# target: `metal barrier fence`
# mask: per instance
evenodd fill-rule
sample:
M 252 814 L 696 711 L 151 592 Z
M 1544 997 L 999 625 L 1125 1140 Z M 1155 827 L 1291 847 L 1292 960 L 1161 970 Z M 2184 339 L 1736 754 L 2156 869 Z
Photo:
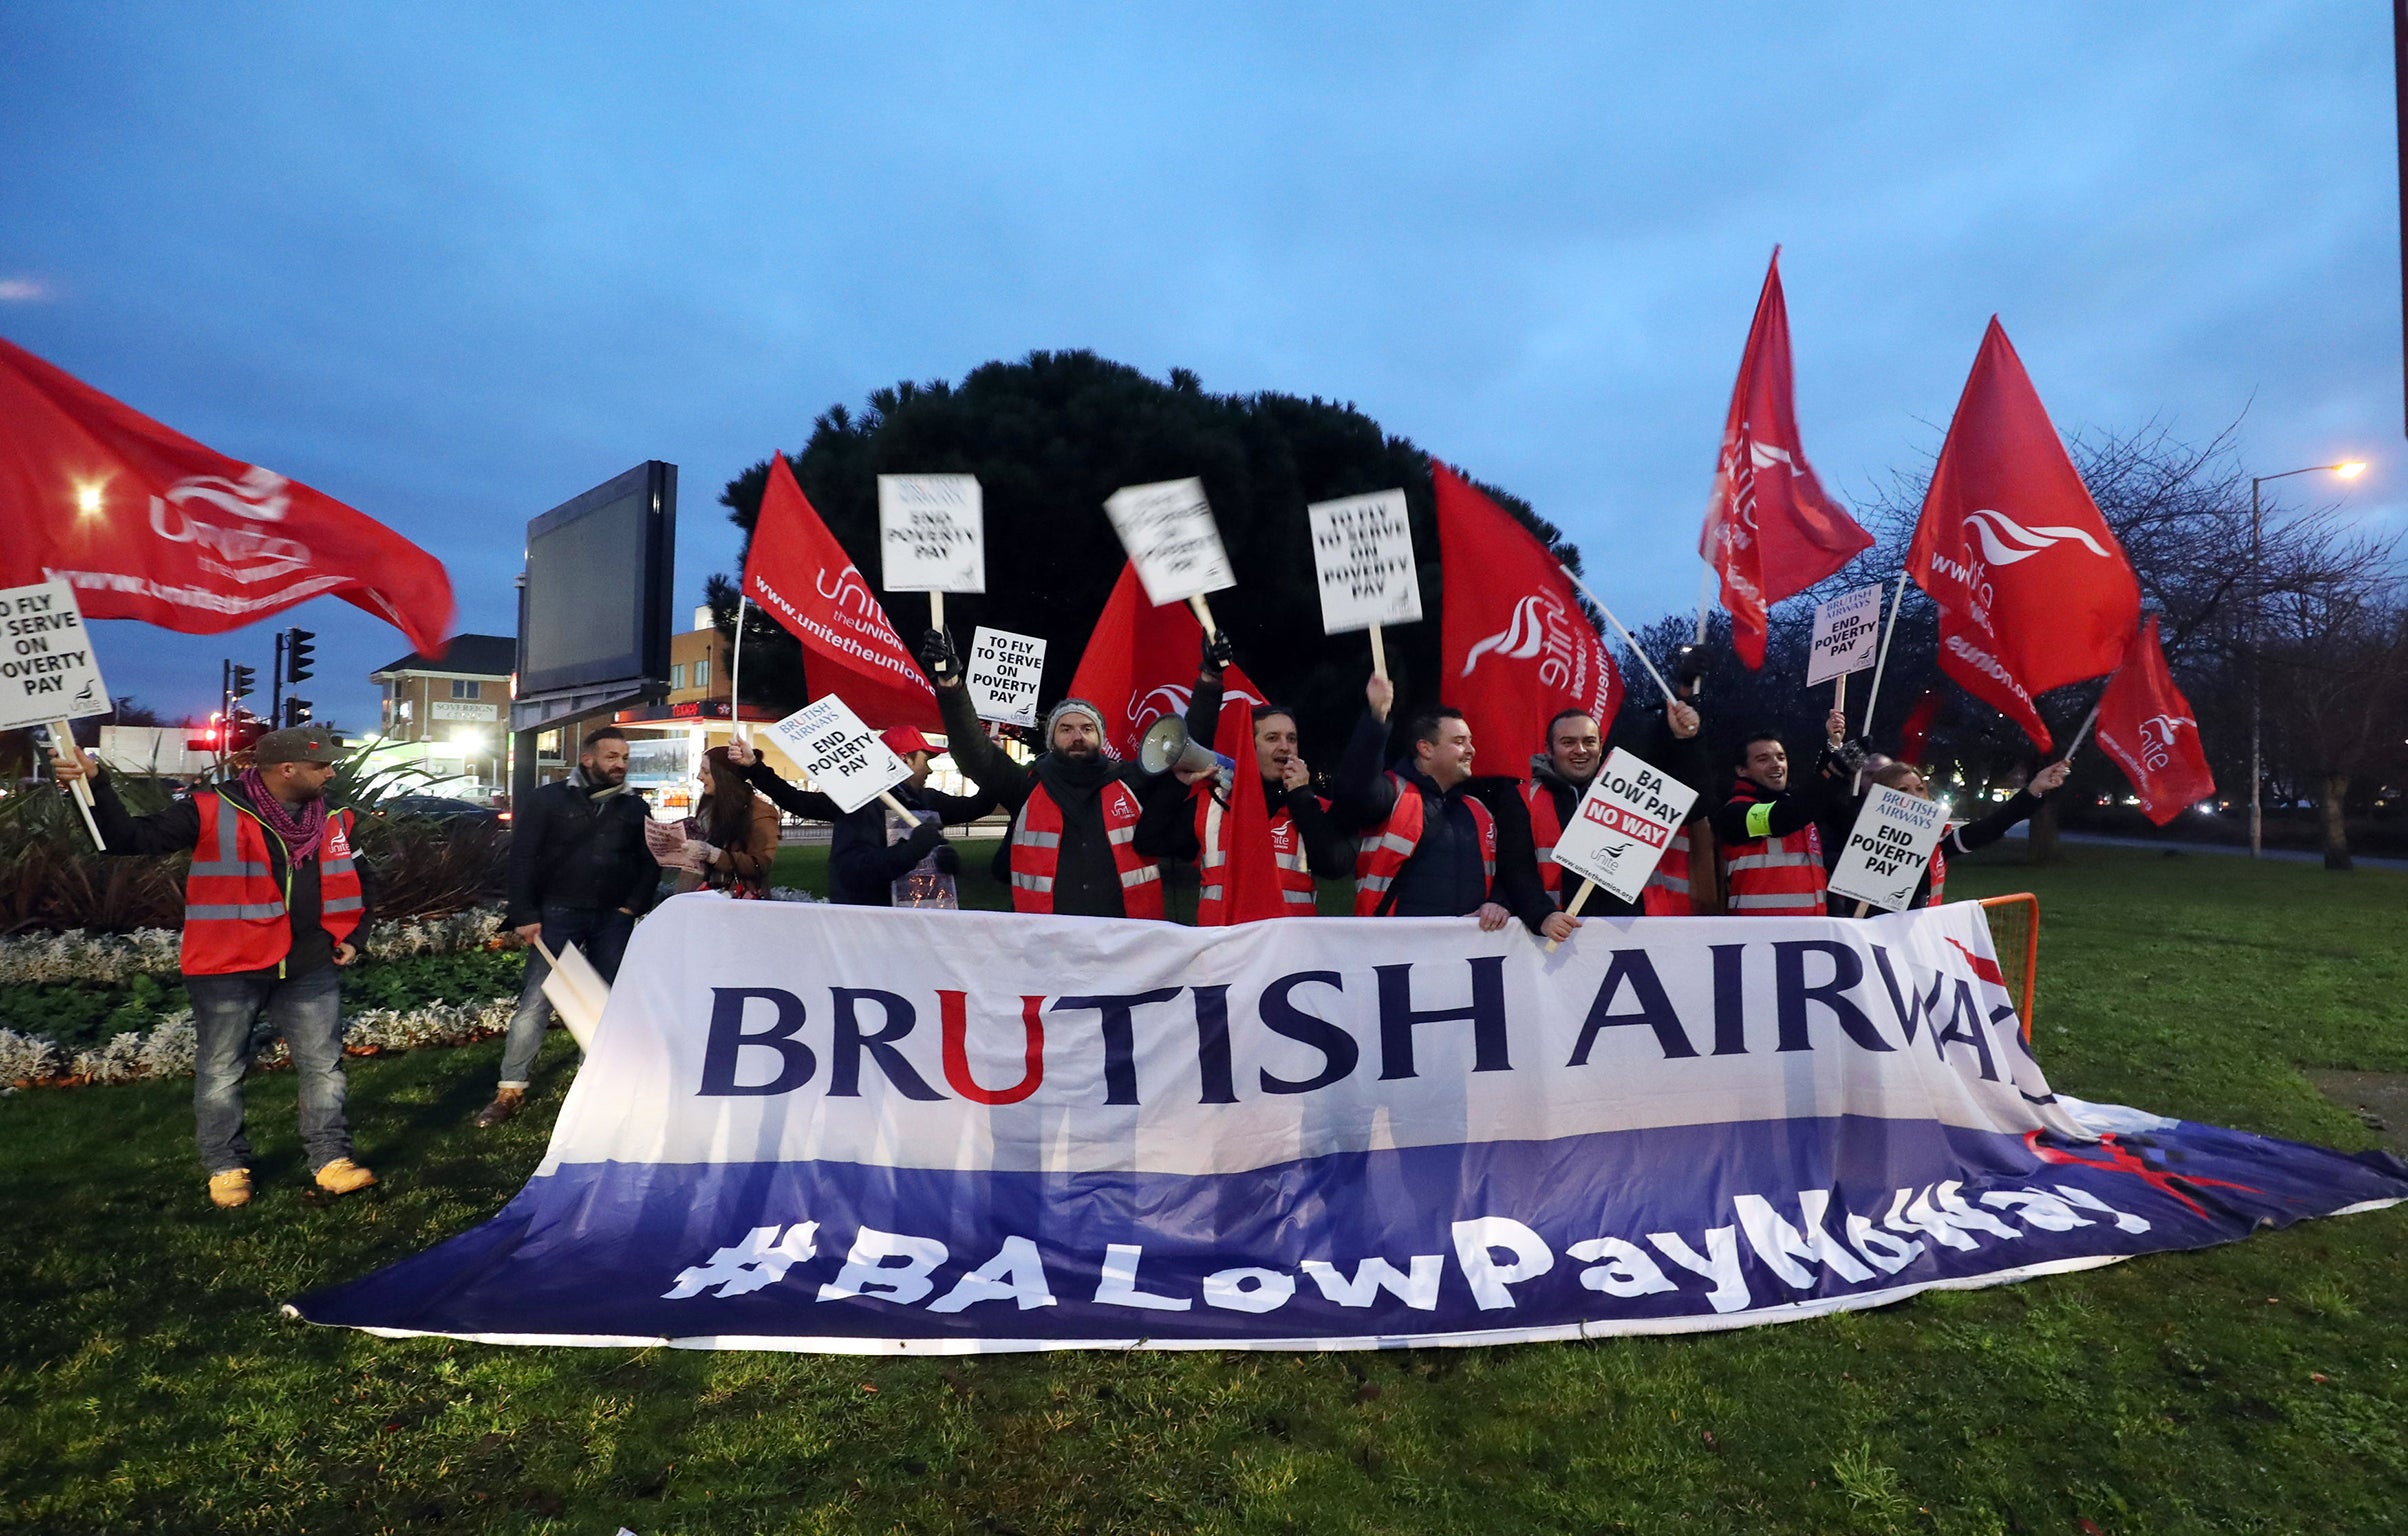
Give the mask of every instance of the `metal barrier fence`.
M 2005 981 L 2018 1012 L 2028 1042 L 2031 1034 L 2036 1007 L 2037 958 L 2040 917 L 2037 896 L 2029 892 L 1990 897 L 1981 901 Z

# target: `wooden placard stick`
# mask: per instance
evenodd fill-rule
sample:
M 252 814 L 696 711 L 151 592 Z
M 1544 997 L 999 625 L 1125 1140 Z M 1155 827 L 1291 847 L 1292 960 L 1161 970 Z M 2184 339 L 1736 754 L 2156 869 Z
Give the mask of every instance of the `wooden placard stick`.
M 1565 910 L 1566 916 L 1577 917 L 1589 896 L 1594 888 L 1594 883 L 1584 877 Z M 1561 940 L 1549 940 L 1544 947 L 1546 952 L 1553 953 L 1559 946 Z

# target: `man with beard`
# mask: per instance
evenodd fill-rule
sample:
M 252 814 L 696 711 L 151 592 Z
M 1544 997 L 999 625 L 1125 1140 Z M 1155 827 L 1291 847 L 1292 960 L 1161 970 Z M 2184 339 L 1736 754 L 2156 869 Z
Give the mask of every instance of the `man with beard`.
M 1043 752 L 1024 768 L 988 739 L 962 681 L 959 661 L 950 637 L 933 629 L 924 638 L 919 655 L 933 683 L 952 754 L 963 774 L 1012 813 L 1011 830 L 997 856 L 997 878 L 1008 878 L 1015 912 L 1160 919 L 1165 915 L 1159 865 L 1137 852 L 1134 841 L 1141 812 L 1137 787 L 1150 777 L 1137 765 L 1105 757 L 1102 714 L 1091 702 L 1073 698 L 1057 703 L 1042 724 Z
M 345 1111 L 339 969 L 351 963 L 368 915 L 364 872 L 352 853 L 353 812 L 329 809 L 324 794 L 344 753 L 324 728 L 302 727 L 266 733 L 253 746 L 253 765 L 228 781 L 139 819 L 128 814 L 105 773 L 81 751 L 62 752 L 56 772 L 63 782 L 92 778 L 94 815 L 111 855 L 189 852 L 180 967 L 194 1013 L 196 1139 L 212 1202 L 223 1209 L 247 1205 L 252 1194 L 241 1090 L 253 1055 L 253 1027 L 263 1017 L 286 1041 L 297 1072 L 300 1131 L 317 1187 L 337 1196 L 373 1185 L 375 1176 L 355 1161 Z
M 1414 717 L 1407 740 L 1410 755 L 1381 771 L 1394 688 L 1391 680 L 1375 674 L 1366 685 L 1367 712 L 1355 731 L 1336 782 L 1332 813 L 1337 826 L 1361 830 L 1355 911 L 1358 916 L 1476 916 L 1483 932 L 1499 930 L 1517 917 L 1533 932 L 1559 942 L 1579 927 L 1579 920 L 1553 908 L 1536 878 L 1528 822 L 1508 780 L 1473 780 L 1474 743 L 1461 711 L 1441 704 Z M 1492 803 L 1481 790 L 1508 789 Z
M 1529 812 L 1536 863 L 1545 891 L 1558 908 L 1569 903 L 1569 890 L 1552 850 L 1606 758 L 1601 723 L 1578 707 L 1561 710 L 1547 725 L 1546 750 L 1530 758 L 1531 780 L 1519 790 Z M 1699 713 L 1686 702 L 1667 703 L 1661 734 L 1637 753 L 1650 765 L 1702 793 L 1710 770 L 1701 741 Z M 1584 910 L 1602 916 L 1636 916 L 1648 909 L 1642 901 L 1624 901 L 1599 888 L 1592 891 Z
M 624 782 L 630 753 L 624 732 L 605 726 L 584 737 L 577 768 L 566 779 L 538 787 L 516 811 L 511 842 L 505 922 L 528 946 L 521 997 L 508 1027 L 496 1096 L 474 1119 L 479 1128 L 492 1128 L 513 1116 L 523 1105 L 552 1011 L 541 987 L 551 968 L 535 945 L 538 938 L 555 956 L 573 942 L 605 982 L 614 981 L 636 917 L 648 907 L 659 880 L 658 865 L 645 844 L 648 807 Z

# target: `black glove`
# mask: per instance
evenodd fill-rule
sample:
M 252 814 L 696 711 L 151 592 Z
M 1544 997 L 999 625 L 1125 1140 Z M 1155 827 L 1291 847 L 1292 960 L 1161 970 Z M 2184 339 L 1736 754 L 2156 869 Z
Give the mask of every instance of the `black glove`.
M 1866 745 L 1861 739 L 1845 740 L 1836 746 L 1827 748 L 1827 757 L 1851 775 L 1861 772 L 1865 765 L 1868 754 Z
M 954 679 L 959 672 L 959 659 L 953 643 L 948 634 L 943 629 L 931 628 L 925 633 L 918 650 L 918 657 L 932 679 L 942 682 Z
M 1670 679 L 1677 689 L 1695 690 L 1713 663 L 1709 648 L 1703 644 L 1685 644 L 1676 648 L 1668 670 Z
M 929 816 L 920 823 L 906 841 L 906 845 L 915 863 L 925 858 L 945 842 L 942 822 L 933 816 Z
M 1204 667 L 1216 671 L 1226 668 L 1234 658 L 1234 647 L 1227 630 L 1217 628 L 1204 640 L 1202 652 Z
M 938 873 L 950 876 L 959 876 L 961 869 L 961 859 L 958 851 L 949 840 L 936 850 L 934 867 Z

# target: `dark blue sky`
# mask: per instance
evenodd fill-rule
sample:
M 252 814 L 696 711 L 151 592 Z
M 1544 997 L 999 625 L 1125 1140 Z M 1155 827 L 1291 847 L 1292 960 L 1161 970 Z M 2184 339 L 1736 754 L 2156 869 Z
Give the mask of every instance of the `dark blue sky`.
M 2336 500 L 2386 531 L 2405 508 L 2389 19 L 2376 5 L 1741 6 L 987 7 L 486 6 L 18 4 L 0 10 L 0 333 L 205 443 L 319 486 L 431 548 L 452 570 L 464 629 L 508 631 L 524 520 L 646 456 L 681 465 L 680 614 L 737 547 L 714 497 L 726 479 L 773 448 L 799 448 L 816 413 L 901 378 L 943 378 L 1036 348 L 1089 347 L 1157 374 L 1186 365 L 1212 389 L 1333 395 L 1533 503 L 1576 536 L 1602 589 L 1631 623 L 1694 602 L 1694 541 L 1737 357 L 1769 247 L 1783 243 L 1805 443 L 1828 485 L 1851 502 L 1934 451 L 1989 314 L 1999 312 L 2061 428 L 2129 429 L 2153 417 L 2201 439 L 2241 416 L 2245 459 L 2260 472 L 2365 455 L 2375 470 Z M 396 631 L 324 599 L 219 641 L 102 625 L 109 682 L 171 713 L 206 710 L 227 651 L 265 668 L 271 630 L 297 621 L 321 632 L 320 714 L 371 725 L 367 670 L 408 649 Z

